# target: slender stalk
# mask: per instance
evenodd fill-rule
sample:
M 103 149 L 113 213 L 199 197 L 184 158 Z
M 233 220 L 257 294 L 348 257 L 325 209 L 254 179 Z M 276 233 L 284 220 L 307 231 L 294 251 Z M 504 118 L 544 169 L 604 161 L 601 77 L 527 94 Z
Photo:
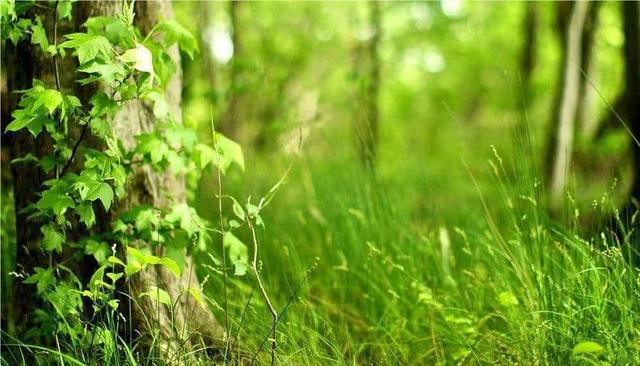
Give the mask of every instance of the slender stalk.
M 255 276 L 260 290 L 272 316 L 272 328 L 271 332 L 272 336 L 271 359 L 271 366 L 275 365 L 276 361 L 276 357 L 277 339 L 276 335 L 278 318 L 278 314 L 273 305 L 263 284 L 257 268 L 258 248 L 258 243 L 255 229 L 252 222 L 252 218 L 248 215 L 246 215 L 246 220 L 250 229 L 252 236 L 254 250 L 253 254 L 252 267 Z
M 226 249 L 224 243 L 224 239 L 225 233 L 222 206 L 222 190 L 221 167 L 220 155 L 218 155 L 217 169 L 218 197 L 219 222 L 220 226 L 221 239 L 222 264 L 223 270 L 223 297 L 225 337 L 226 337 L 225 343 L 224 364 L 226 364 L 228 356 L 230 341 L 230 339 L 228 309 L 227 286 L 227 276 L 226 253 Z M 212 134 L 214 150 L 217 151 L 217 145 L 215 127 L 214 125 L 213 116 L 211 116 L 211 122 Z

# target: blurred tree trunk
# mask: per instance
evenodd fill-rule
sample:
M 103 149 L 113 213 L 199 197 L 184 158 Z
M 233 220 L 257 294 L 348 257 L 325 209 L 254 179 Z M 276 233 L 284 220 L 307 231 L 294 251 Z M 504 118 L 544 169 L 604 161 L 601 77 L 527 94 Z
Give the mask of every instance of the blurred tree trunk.
M 595 0 L 590 7 L 584 26 L 581 43 L 581 64 L 579 98 L 577 110 L 577 124 L 580 130 L 580 134 L 588 141 L 592 139 L 596 131 L 597 125 L 597 108 L 596 100 L 597 94 L 589 79 L 593 80 L 595 76 L 596 63 L 593 56 L 594 52 L 594 38 L 598 23 L 598 16 L 601 3 Z
M 356 134 L 358 141 L 358 149 L 361 161 L 365 168 L 373 170 L 375 167 L 377 151 L 379 128 L 379 106 L 378 101 L 380 78 L 380 63 L 378 47 L 381 35 L 380 3 L 377 1 L 372 1 L 367 3 L 369 10 L 369 29 L 371 36 L 357 53 L 364 53 L 364 57 L 358 57 L 356 64 L 359 79 L 360 104 L 358 108 L 356 119 Z
M 217 105 L 217 94 L 216 90 L 217 84 L 216 75 L 215 60 L 212 59 L 211 49 L 213 46 L 211 39 L 206 40 L 202 38 L 208 34 L 205 30 L 209 28 L 211 20 L 210 10 L 211 2 L 198 2 L 198 8 L 200 11 L 198 18 L 199 35 L 203 46 L 201 56 L 203 60 L 206 74 L 210 89 L 209 92 L 210 94 L 209 99 L 212 105 Z
M 525 16 L 523 20 L 523 38 L 524 40 L 521 53 L 520 68 L 522 82 L 525 98 L 525 102 L 528 102 L 531 94 L 530 79 L 536 64 L 537 46 L 538 10 L 538 3 L 531 1 L 525 2 L 526 8 Z
M 131 305 L 130 334 L 135 333 L 150 342 L 152 336 L 157 335 L 156 341 L 165 356 L 172 355 L 179 349 L 187 349 L 203 340 L 205 345 L 212 345 L 214 340 L 221 336 L 220 327 L 210 312 L 202 309 L 190 295 L 183 293 L 190 288 L 200 288 L 195 276 L 191 258 L 185 253 L 187 267 L 181 278 L 175 278 L 165 267 L 155 266 L 149 267 L 130 279 L 130 297 L 137 300 L 135 305 Z M 176 178 L 170 173 L 156 173 L 147 167 L 137 166 L 128 178 L 127 195 L 111 212 L 97 212 L 99 225 L 98 230 L 110 230 L 110 219 L 121 212 L 141 204 L 163 207 L 185 200 L 184 178 Z M 6 65 L 14 69 L 8 71 L 8 84 L 11 91 L 30 87 L 33 78 L 41 79 L 51 86 L 56 85 L 51 58 L 26 42 L 22 42 L 11 55 L 11 59 Z M 114 132 L 128 150 L 135 145 L 135 135 L 153 130 L 155 121 L 151 106 L 137 100 L 124 104 L 112 122 Z M 16 257 L 19 272 L 32 273 L 34 266 L 43 266 L 45 257 L 40 247 L 40 225 L 19 214 L 17 218 L 17 250 Z M 32 164 L 21 164 L 11 167 L 14 180 L 16 212 L 36 201 L 43 181 L 50 178 Z M 172 10 L 169 1 L 156 2 L 136 2 L 136 25 L 146 34 L 159 19 L 172 19 Z M 86 19 L 93 16 L 115 16 L 122 12 L 122 1 L 104 2 L 78 2 L 74 6 L 76 24 L 68 26 L 77 30 Z M 13 158 L 30 152 L 36 156 L 41 156 L 51 151 L 51 144 L 42 133 L 36 141 L 26 132 L 15 135 L 12 148 Z M 75 82 L 75 62 L 70 56 L 59 62 L 62 91 L 76 93 L 85 104 L 95 89 L 80 87 Z M 26 326 L 37 301 L 33 285 L 24 285 L 16 280 L 15 296 L 19 301 L 19 311 L 16 315 L 20 324 Z M 169 52 L 176 62 L 178 70 L 168 86 L 165 96 L 174 116 L 179 119 L 181 98 L 181 75 L 178 49 L 174 46 Z M 177 303 L 173 309 L 160 307 L 148 297 L 138 298 L 137 294 L 147 290 L 150 285 L 165 289 Z M 79 270 L 80 278 L 86 281 L 96 266 L 92 260 L 86 262 Z M 71 241 L 87 234 L 80 225 L 74 225 L 67 233 Z M 53 16 L 49 10 L 33 7 L 47 23 L 47 29 L 51 29 Z M 96 149 L 102 147 L 89 135 L 82 144 Z M 81 164 L 81 153 L 71 169 L 76 170 Z M 60 29 L 59 34 L 73 31 L 73 29 Z M 138 242 L 138 246 L 146 246 L 150 244 Z M 169 363 L 179 361 L 168 358 Z
M 216 65 L 211 52 L 213 45 L 211 29 L 211 16 L 210 7 L 215 3 L 206 1 L 192 2 L 190 10 L 197 12 L 197 33 L 193 35 L 198 38 L 201 50 L 198 58 L 193 60 L 189 58 L 182 58 L 183 80 L 183 100 L 189 100 L 203 95 L 195 95 L 202 92 L 202 88 L 198 88 L 198 81 L 203 75 L 209 87 L 206 89 L 205 99 L 210 103 L 215 120 L 219 117 L 218 104 L 218 87 L 219 83 L 216 73 Z
M 572 4 L 562 2 L 558 4 L 558 24 L 560 29 L 562 56 L 561 82 L 556 107 L 554 108 L 552 129 L 553 134 L 548 147 L 547 160 L 550 170 L 547 177 L 549 190 L 551 209 L 556 210 L 560 205 L 563 194 L 566 188 L 571 167 L 575 127 L 580 89 L 580 72 L 579 67 L 582 63 L 582 35 L 586 18 L 591 2 L 578 1 Z
M 640 146 L 638 142 L 640 139 L 640 3 L 636 1 L 628 1 L 621 4 L 625 41 L 624 48 L 625 90 L 625 101 L 627 118 L 626 122 L 630 128 L 631 132 L 636 139 L 632 138 L 632 148 L 634 159 L 634 180 L 631 191 L 629 205 L 632 211 L 637 211 L 640 207 L 640 173 Z M 631 202 L 635 197 L 636 203 Z
M 240 102 L 241 76 L 241 69 L 242 67 L 240 58 L 242 53 L 242 40 L 240 36 L 239 16 L 240 0 L 232 0 L 229 4 L 229 16 L 231 24 L 232 32 L 233 54 L 230 65 L 231 66 L 229 80 L 229 84 L 226 98 L 227 102 L 226 108 L 223 116 L 220 122 L 219 130 L 227 136 L 237 141 L 243 142 L 240 135 L 241 130 L 239 112 L 241 101 Z

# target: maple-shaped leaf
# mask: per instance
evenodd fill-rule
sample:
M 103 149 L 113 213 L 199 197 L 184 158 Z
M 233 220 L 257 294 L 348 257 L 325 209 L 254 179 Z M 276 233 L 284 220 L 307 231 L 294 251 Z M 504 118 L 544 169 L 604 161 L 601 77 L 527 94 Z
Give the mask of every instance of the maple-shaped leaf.
M 99 55 L 101 55 L 108 59 L 110 59 L 112 55 L 111 45 L 108 39 L 101 35 L 85 33 L 73 33 L 65 36 L 68 40 L 59 45 L 63 48 L 71 48 L 75 50 L 81 65 L 94 59 Z

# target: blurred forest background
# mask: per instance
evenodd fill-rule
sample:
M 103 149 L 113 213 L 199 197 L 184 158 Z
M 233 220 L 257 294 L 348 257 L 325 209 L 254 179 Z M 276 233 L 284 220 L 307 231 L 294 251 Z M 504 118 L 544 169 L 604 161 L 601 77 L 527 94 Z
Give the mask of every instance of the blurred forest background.
M 302 137 L 300 165 L 293 174 L 302 175 L 288 191 L 292 194 L 310 194 L 303 181 L 330 185 L 347 190 L 358 161 L 375 164 L 376 177 L 392 192 L 405 198 L 409 213 L 425 225 L 434 216 L 444 223 L 451 217 L 473 221 L 481 212 L 477 192 L 470 180 L 470 171 L 491 196 L 492 185 L 487 160 L 493 156 L 492 145 L 509 164 L 533 164 L 541 182 L 553 171 L 561 108 L 570 109 L 572 139 L 565 183 L 553 193 L 555 201 L 564 201 L 563 189 L 569 186 L 578 206 L 583 209 L 588 222 L 592 203 L 606 192 L 620 202 L 625 201 L 634 178 L 630 135 L 613 113 L 624 115 L 625 76 L 621 4 L 586 4 L 582 18 L 571 23 L 575 11 L 570 3 L 474 3 L 448 1 L 416 3 L 176 3 L 177 17 L 202 39 L 202 54 L 192 62 L 184 60 L 184 120 L 200 128 L 205 139 L 211 112 L 219 129 L 242 143 L 250 168 L 242 177 L 242 182 L 229 181 L 228 189 L 254 189 L 275 180 L 286 166 Z M 213 179 L 203 179 L 200 194 L 212 189 Z M 565 87 L 565 77 L 577 79 Z M 280 202 L 285 207 L 292 203 L 283 198 Z
M 230 169 L 223 178 L 223 192 L 234 197 L 260 197 L 285 175 L 284 183 L 262 216 L 266 227 L 259 230 L 262 276 L 278 310 L 287 309 L 279 324 L 278 360 L 285 364 L 561 364 L 587 362 L 599 364 L 634 364 L 640 355 L 640 278 L 635 262 L 638 220 L 632 193 L 639 194 L 639 163 L 640 95 L 638 2 L 475 2 L 449 0 L 434 2 L 174 2 L 175 19 L 197 37 L 201 51 L 192 60 L 183 56 L 183 122 L 196 130 L 200 141 L 211 141 L 211 122 L 225 135 L 242 144 L 246 169 Z M 250 278 L 232 278 L 229 284 L 229 315 L 234 325 L 243 324 L 237 338 L 253 352 L 270 330 L 270 318 Z M 3 151 L 2 261 L 3 302 L 14 264 L 9 172 Z M 202 217 L 215 223 L 218 216 L 216 171 L 204 172 L 188 198 Z M 197 259 L 206 294 L 221 306 L 222 281 L 205 255 Z M 268 362 L 267 345 L 258 359 Z M 220 244 L 213 240 L 210 251 L 217 253 Z M 249 244 L 249 232 L 237 236 Z

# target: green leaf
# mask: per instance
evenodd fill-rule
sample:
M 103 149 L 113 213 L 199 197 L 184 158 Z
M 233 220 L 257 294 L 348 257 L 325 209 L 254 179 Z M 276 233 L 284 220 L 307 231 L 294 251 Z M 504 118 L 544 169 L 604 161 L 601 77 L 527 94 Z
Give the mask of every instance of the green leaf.
M 126 251 L 127 253 L 127 264 L 125 267 L 125 273 L 128 277 L 135 273 L 144 268 L 150 264 L 157 264 L 161 262 L 161 258 L 148 254 L 149 253 L 148 249 L 142 250 L 137 249 L 133 247 L 127 247 Z
M 190 238 L 204 227 L 204 224 L 195 210 L 191 207 L 184 203 L 174 206 L 171 212 L 166 215 L 165 218 L 166 221 L 173 224 L 178 224 L 180 228 L 184 230 Z
M 100 266 L 94 273 L 90 279 L 88 285 L 89 289 L 93 292 L 95 292 L 100 289 L 103 285 L 107 285 L 103 281 L 105 266 Z
M 202 297 L 201 291 L 198 290 L 200 289 L 193 287 L 188 288 L 188 293 L 193 297 L 197 304 L 201 306 L 203 310 L 207 310 L 206 305 Z
M 195 146 L 194 151 L 194 158 L 200 169 L 204 169 L 208 165 L 213 162 L 216 162 L 222 160 L 222 157 L 216 151 L 205 144 L 200 143 Z
M 76 211 L 80 218 L 80 222 L 84 223 L 87 228 L 91 228 L 95 224 L 96 220 L 95 214 L 91 203 L 87 202 L 83 202 L 77 206 Z
M 222 172 L 226 172 L 231 164 L 236 163 L 243 171 L 245 166 L 243 153 L 241 146 L 237 143 L 227 138 L 221 134 L 216 133 L 216 137 L 215 150 L 206 145 L 201 143 L 196 145 L 194 149 L 194 158 L 200 169 L 204 169 L 208 164 L 213 163 L 216 167 L 220 168 Z
M 178 278 L 179 278 L 181 273 L 179 268 L 176 262 L 169 258 L 165 257 L 164 257 L 160 259 L 159 264 L 163 265 L 164 266 L 170 271 Z
M 196 38 L 185 28 L 177 22 L 172 20 L 166 20 L 158 23 L 156 30 L 164 33 L 164 42 L 166 47 L 167 47 L 177 42 L 181 50 L 185 52 L 193 60 L 194 55 L 198 50 L 198 44 Z
M 151 52 L 143 45 L 138 43 L 135 48 L 130 49 L 126 51 L 119 57 L 123 62 L 130 63 L 134 69 L 142 72 L 146 72 L 153 75 L 154 73 L 153 62 L 153 58 Z
M 242 206 L 235 198 L 231 197 L 232 202 L 233 200 L 232 209 L 237 218 L 241 220 L 241 221 L 245 221 L 246 215 Z
M 41 231 L 44 235 L 42 242 L 42 246 L 44 250 L 51 251 L 57 251 L 58 253 L 62 252 L 62 245 L 65 241 L 64 235 L 57 231 L 50 223 L 41 227 Z
M 114 116 L 118 106 L 116 102 L 109 98 L 107 94 L 103 92 L 99 92 L 91 98 L 90 102 L 93 106 L 90 113 L 92 117 L 98 117 L 107 114 L 112 117 Z
M 62 104 L 63 100 L 62 94 L 58 91 L 53 89 L 47 89 L 37 94 L 36 99 L 31 107 L 31 111 L 35 112 L 40 106 L 44 105 L 49 113 L 51 114 Z
M 125 274 L 127 277 L 131 277 L 132 275 L 136 273 L 142 269 L 142 266 L 139 264 L 131 264 L 129 263 L 125 265 Z
M 223 155 L 224 161 L 223 171 L 226 170 L 231 163 L 235 163 L 243 170 L 245 169 L 245 165 L 244 158 L 241 146 L 239 144 L 232 140 L 219 133 L 216 133 L 216 144 L 215 146 L 219 153 Z
M 154 105 L 153 110 L 155 117 L 161 120 L 164 120 L 168 118 L 170 113 L 169 106 L 163 94 L 157 91 L 152 91 L 145 96 L 153 101 Z
M 58 19 L 66 19 L 71 20 L 72 18 L 72 2 L 76 0 L 62 0 L 58 2 Z
M 41 212 L 50 209 L 56 216 L 62 216 L 66 212 L 68 208 L 75 208 L 75 201 L 67 195 L 68 185 L 61 181 L 56 181 L 56 184 L 50 189 L 43 192 L 41 197 L 36 204 L 36 206 Z
M 169 147 L 157 134 L 141 134 L 135 137 L 138 141 L 138 146 L 136 147 L 136 151 L 141 154 L 149 156 L 153 164 L 157 164 L 161 162 L 167 154 Z
M 191 152 L 198 140 L 198 137 L 194 130 L 183 125 L 184 124 L 173 123 L 169 123 L 167 126 L 165 135 L 168 143 L 173 147 L 177 149 L 181 148 L 188 152 Z
M 117 265 L 125 266 L 124 262 L 118 258 L 114 256 L 109 256 L 111 257 L 107 258 L 107 262 L 114 264 L 119 264 Z
M 174 246 L 167 246 L 165 249 L 164 258 L 169 258 L 175 262 L 177 266 L 180 273 L 183 273 L 186 267 L 184 247 L 182 246 L 178 247 Z
M 125 274 L 122 273 L 109 273 L 105 274 L 111 279 L 112 283 L 113 284 Z
M 32 34 L 31 39 L 31 44 L 38 44 L 43 50 L 47 50 L 49 48 L 49 44 L 47 36 L 41 20 L 39 16 L 36 16 L 36 21 L 31 27 Z
M 601 353 L 605 351 L 604 347 L 597 343 L 592 341 L 583 341 L 585 342 L 578 343 L 573 349 L 573 355 L 588 353 L 592 354 L 596 354 Z
M 35 116 L 27 110 L 23 109 L 19 109 L 12 112 L 13 121 L 7 126 L 6 130 L 15 132 L 26 127 L 34 137 L 38 136 L 44 126 L 52 125 L 56 123 L 45 115 L 41 114 Z
M 37 137 L 42 130 L 44 126 L 52 126 L 56 123 L 51 119 L 49 118 L 45 115 L 38 115 L 27 127 L 27 128 L 32 135 L 32 136 Z
M 95 201 L 97 198 L 101 201 L 106 211 L 109 210 L 114 197 L 113 191 L 111 187 L 108 183 L 104 182 L 96 188 L 87 194 L 86 199 L 90 201 Z
M 10 131 L 14 132 L 24 128 L 28 126 L 35 118 L 24 110 L 16 110 L 12 115 L 13 121 L 6 126 L 6 131 Z
M 91 17 L 83 24 L 87 29 L 88 33 L 103 35 L 108 39 L 110 43 L 127 48 L 133 45 L 134 41 L 132 35 L 129 31 L 127 25 L 121 20 L 114 17 L 99 16 L 95 17 Z
M 96 74 L 103 80 L 105 84 L 112 85 L 116 80 L 120 80 L 126 76 L 126 71 L 122 64 L 112 62 L 104 63 L 97 60 L 89 63 L 78 69 L 78 71 L 90 74 Z
M 85 33 L 73 33 L 64 36 L 69 40 L 64 42 L 59 46 L 62 48 L 71 48 L 75 50 L 79 60 L 80 64 L 82 64 L 95 59 L 98 55 L 102 55 L 107 59 L 111 59 L 112 52 L 110 43 L 108 39 L 101 35 Z
M 110 250 L 109 246 L 106 242 L 102 242 L 94 240 L 89 239 L 85 241 L 85 251 L 84 249 L 85 254 L 94 256 L 94 257 L 99 264 L 103 264 L 107 259 L 111 251 Z
M 110 299 L 107 303 L 111 308 L 114 311 L 116 311 L 119 305 L 119 300 L 115 299 L 111 300 Z M 114 274 L 110 273 L 106 275 L 111 279 L 112 279 L 112 283 L 115 283 L 117 280 L 117 278 L 114 280 L 115 275 L 117 275 L 121 277 L 122 275 L 121 273 L 115 274 Z
M 113 169 L 111 173 L 114 180 L 115 189 L 116 197 L 120 198 L 124 197 L 125 193 L 124 186 L 126 182 L 127 177 L 127 173 L 124 167 L 120 164 L 116 164 Z
M 171 306 L 171 299 L 169 295 L 166 291 L 155 286 L 149 286 L 149 290 L 140 294 L 138 297 L 141 298 L 147 295 L 152 301 L 161 303 L 168 306 Z
M 223 244 L 227 249 L 229 257 L 231 262 L 235 268 L 235 276 L 243 276 L 246 272 L 248 265 L 248 250 L 246 245 L 241 241 L 231 232 L 226 232 L 223 238 Z
M 51 286 L 51 287 L 55 286 L 56 282 L 53 271 L 53 268 L 50 267 L 46 269 L 39 267 L 34 268 L 35 273 L 26 278 L 22 283 L 29 284 L 37 284 L 37 291 L 40 295 Z
M 155 210 L 151 208 L 139 211 L 135 219 L 135 226 L 138 231 L 152 231 L 157 227 L 159 223 L 159 219 L 157 214 Z
M 17 17 L 15 6 L 15 2 L 14 0 L 10 0 L 8 1 L 4 1 L 0 2 L 0 18 L 4 21 L 14 21 L 18 18 Z

